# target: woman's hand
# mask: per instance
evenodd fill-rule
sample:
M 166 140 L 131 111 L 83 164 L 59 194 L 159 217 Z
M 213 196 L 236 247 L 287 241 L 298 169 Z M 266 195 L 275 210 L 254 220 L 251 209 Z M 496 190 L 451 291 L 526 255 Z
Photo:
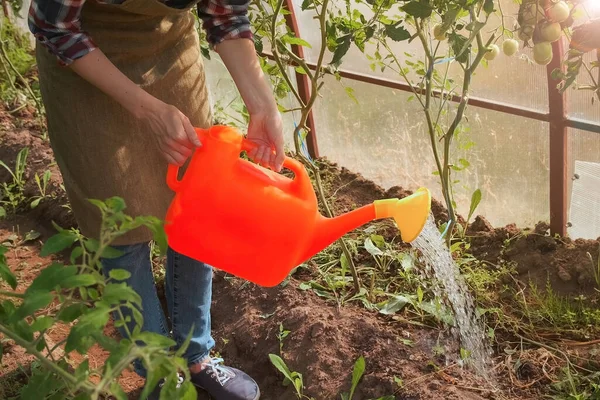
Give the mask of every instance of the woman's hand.
M 251 114 L 247 137 L 251 141 L 258 145 L 255 149 L 251 150 L 248 155 L 252 160 L 261 165 L 272 169 L 277 172 L 281 171 L 283 162 L 285 157 L 283 134 L 283 125 L 280 113 L 276 110 Z
M 175 107 L 167 104 L 154 97 L 135 84 L 113 65 L 99 48 L 71 63 L 71 68 L 78 74 L 117 101 L 135 117 L 146 122 L 158 141 L 163 156 L 169 163 L 181 166 L 191 154 L 194 148 L 202 146 L 188 118 Z
M 162 155 L 168 163 L 179 166 L 183 165 L 196 147 L 200 147 L 201 144 L 196 132 L 189 119 L 180 111 L 176 107 L 167 104 L 157 99 L 153 98 L 149 100 L 149 106 L 145 107 L 145 111 L 143 117 L 147 122 L 151 130 L 158 142 Z

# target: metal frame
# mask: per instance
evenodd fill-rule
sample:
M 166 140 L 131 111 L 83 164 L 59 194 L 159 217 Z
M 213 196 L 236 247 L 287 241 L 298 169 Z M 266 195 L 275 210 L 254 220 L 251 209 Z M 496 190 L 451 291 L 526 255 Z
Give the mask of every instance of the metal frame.
M 552 77 L 552 70 L 561 67 L 564 50 L 564 45 L 562 41 L 553 42 L 554 59 L 547 67 L 548 94 L 549 108 L 547 112 L 518 107 L 513 105 L 479 98 L 470 98 L 468 104 L 472 106 L 549 123 L 550 147 L 550 227 L 552 234 L 558 234 L 564 237 L 567 233 L 568 195 L 567 191 L 568 167 L 568 128 L 600 133 L 600 125 L 568 117 L 566 95 L 559 92 L 556 86 L 556 82 Z M 402 91 L 413 92 L 408 84 L 393 80 L 345 70 L 340 70 L 339 74 L 344 78 Z M 319 157 L 317 138 L 317 132 L 312 111 L 310 111 L 307 123 L 309 130 L 307 141 L 309 153 L 312 157 Z M 285 17 L 288 26 L 297 37 L 301 36 L 292 0 L 285 0 L 286 9 L 290 12 Z M 310 81 L 305 74 L 296 73 L 299 94 L 305 103 L 310 97 Z M 294 45 L 292 49 L 297 56 L 304 58 L 303 47 Z M 316 69 L 316 64 L 307 61 L 308 68 Z M 460 102 L 460 96 L 452 96 L 451 101 Z M 264 56 L 273 57 L 269 53 Z

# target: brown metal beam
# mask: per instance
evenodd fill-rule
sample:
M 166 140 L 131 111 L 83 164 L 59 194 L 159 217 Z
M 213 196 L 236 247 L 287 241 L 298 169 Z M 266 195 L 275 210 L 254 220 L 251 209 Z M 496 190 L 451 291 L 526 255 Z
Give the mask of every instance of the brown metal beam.
M 552 77 L 552 71 L 557 68 L 561 68 L 562 58 L 564 51 L 563 41 L 560 40 L 553 43 L 552 47 L 554 56 L 553 59 L 547 67 L 547 73 L 549 104 L 550 156 L 550 223 L 551 233 L 565 236 L 567 232 L 567 178 L 568 144 L 567 125 L 567 117 L 566 94 L 560 93 L 557 87 L 556 82 Z
M 473 97 L 469 98 L 469 105 L 481 108 L 509 114 L 541 121 L 549 121 L 550 117 L 548 113 L 528 108 L 514 106 L 509 104 Z M 408 92 L 413 92 L 412 88 L 406 83 L 386 78 L 378 77 L 361 73 L 343 70 L 338 71 L 341 77 L 348 79 L 371 84 L 392 89 Z M 455 102 L 461 102 L 460 96 L 454 95 L 449 100 Z M 306 64 L 312 70 L 316 70 L 316 64 L 307 61 Z M 272 54 L 262 52 L 262 56 L 273 59 Z M 438 97 L 442 94 L 438 91 L 434 91 L 433 95 Z M 417 89 L 417 93 L 425 93 L 421 90 Z M 600 132 L 600 125 L 598 129 Z
M 306 124 L 309 131 L 306 137 L 308 151 L 311 157 L 318 158 L 319 154 L 316 129 L 312 110 L 310 110 L 308 116 Z M 296 80 L 298 89 L 298 93 L 300 97 L 305 104 L 309 101 L 311 94 L 311 83 L 306 75 L 296 72 Z M 295 14 L 293 0 L 285 0 L 285 8 L 290 12 L 285 15 L 286 24 L 297 37 L 300 37 L 300 31 Z M 301 59 L 305 59 L 303 47 L 298 45 L 292 45 L 292 52 Z

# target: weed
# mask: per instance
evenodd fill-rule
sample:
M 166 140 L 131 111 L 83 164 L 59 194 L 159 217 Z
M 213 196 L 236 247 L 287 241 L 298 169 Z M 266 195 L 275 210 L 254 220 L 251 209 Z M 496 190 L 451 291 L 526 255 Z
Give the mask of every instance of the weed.
M 593 277 L 596 284 L 596 291 L 597 289 L 600 293 L 600 245 L 599 248 L 597 262 L 594 262 L 592 255 L 588 252 L 589 253 L 586 253 L 590 261 L 590 269 Z
M 290 371 L 290 370 L 282 358 L 274 354 L 269 354 L 270 361 L 284 376 L 284 380 L 283 384 L 286 386 L 292 384 L 295 390 L 296 395 L 298 399 L 314 399 L 303 394 L 304 387 L 302 374 L 294 371 Z
M 290 331 L 288 330 L 284 330 L 283 324 L 281 322 L 279 325 L 279 331 L 277 335 L 277 338 L 279 342 L 279 348 L 280 354 L 283 354 L 283 342 L 285 338 L 289 335 Z
M 16 212 L 19 207 L 25 200 L 24 190 L 25 182 L 24 178 L 25 170 L 29 149 L 26 147 L 19 151 L 16 160 L 14 171 L 2 161 L 0 161 L 0 166 L 4 167 L 10 174 L 12 178 L 12 182 L 8 183 L 4 182 L 2 185 L 2 197 L 0 200 L 0 216 L 6 216 L 6 211 L 5 207 L 10 207 L 12 213 Z
M 51 177 L 51 170 L 46 170 L 41 178 L 36 172 L 35 177 L 35 181 L 38 188 L 39 194 L 31 198 L 30 206 L 32 209 L 37 207 L 40 203 L 40 202 L 46 198 L 52 198 L 47 192 L 48 186 L 49 181 Z
M 341 395 L 341 400 L 352 400 L 357 386 L 365 371 L 365 360 L 362 356 L 357 359 L 354 365 L 353 369 L 351 386 L 349 394 L 343 393 Z

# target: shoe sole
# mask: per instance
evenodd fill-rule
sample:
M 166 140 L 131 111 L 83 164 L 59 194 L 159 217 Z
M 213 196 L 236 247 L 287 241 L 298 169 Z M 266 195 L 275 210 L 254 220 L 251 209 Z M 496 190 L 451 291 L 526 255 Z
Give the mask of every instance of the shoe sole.
M 261 393 L 260 389 L 257 384 L 257 392 L 256 396 L 251 400 L 259 400 L 261 395 Z M 207 393 L 210 399 L 214 399 L 213 398 L 206 390 L 200 386 L 194 384 L 195 387 L 202 390 Z

